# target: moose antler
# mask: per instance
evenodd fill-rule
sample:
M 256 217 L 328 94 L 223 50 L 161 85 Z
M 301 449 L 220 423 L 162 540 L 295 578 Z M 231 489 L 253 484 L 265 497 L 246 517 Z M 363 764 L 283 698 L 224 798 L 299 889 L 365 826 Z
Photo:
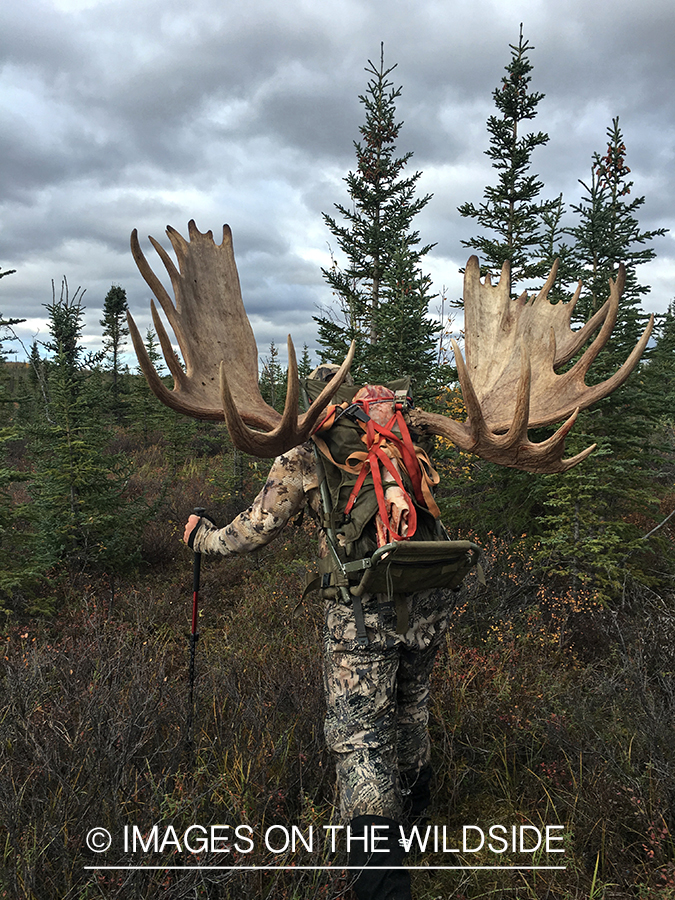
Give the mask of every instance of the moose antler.
M 634 350 L 616 373 L 601 384 L 586 386 L 585 375 L 608 339 L 616 321 L 620 297 L 625 283 L 625 268 L 620 266 L 616 279 L 610 281 L 610 298 L 580 330 L 571 331 L 571 316 L 580 294 L 581 284 L 570 302 L 553 304 L 547 299 L 557 272 L 557 261 L 540 293 L 533 300 L 525 293 L 515 301 L 510 298 L 510 271 L 508 262 L 504 263 L 498 285 L 492 286 L 489 274 L 481 283 L 478 259 L 472 255 L 465 270 L 464 293 L 465 315 L 465 362 L 455 340 L 453 344 L 460 383 L 468 417 L 464 423 L 419 410 L 410 411 L 411 422 L 422 430 L 448 438 L 460 448 L 504 466 L 545 473 L 566 471 L 591 453 L 595 445 L 564 461 L 564 441 L 579 412 L 619 388 L 637 364 L 653 329 L 653 316 Z M 534 443 L 528 439 L 527 429 L 551 424 L 567 420 L 546 442 Z M 557 369 L 569 362 L 598 328 L 598 336 L 570 369 L 558 375 Z
M 224 225 L 222 244 L 216 245 L 211 231 L 200 234 L 193 219 L 188 225 L 189 242 L 170 226 L 166 229 L 178 261 L 178 269 L 158 241 L 149 237 L 170 277 L 175 297 L 175 305 L 148 263 L 140 247 L 136 230 L 131 235 L 132 253 L 142 275 L 160 303 L 178 342 L 185 364 L 183 370 L 153 301 L 151 305 L 154 324 L 166 362 L 174 380 L 173 390 L 168 390 L 154 368 L 133 318 L 128 314 L 130 334 L 143 372 L 152 390 L 163 403 L 181 413 L 198 419 L 225 420 L 235 445 L 242 450 L 258 457 L 273 457 L 307 440 L 319 417 L 346 376 L 354 354 L 353 345 L 344 362 L 306 414 L 298 416 L 298 373 L 293 341 L 288 337 L 288 384 L 283 417 L 263 400 L 258 387 L 258 353 L 254 335 L 244 308 L 229 226 Z
M 410 410 L 410 423 L 421 430 L 448 438 L 460 448 L 499 464 L 534 472 L 564 472 L 593 451 L 595 444 L 570 459 L 563 459 L 565 439 L 579 412 L 618 388 L 635 368 L 652 332 L 653 316 L 634 350 L 615 374 L 601 384 L 586 386 L 585 375 L 612 333 L 625 280 L 623 265 L 610 283 L 610 298 L 580 330 L 571 330 L 571 316 L 582 289 L 580 285 L 571 302 L 553 304 L 547 299 L 557 272 L 557 262 L 537 297 L 510 298 L 510 265 L 505 261 L 498 285 L 493 286 L 489 276 L 481 282 L 478 259 L 472 255 L 465 270 L 465 359 L 453 340 L 459 379 L 468 415 L 465 423 L 418 409 Z M 175 334 L 185 362 L 183 370 L 153 302 L 152 316 L 165 359 L 175 382 L 169 391 L 155 370 L 132 317 L 128 316 L 131 335 L 144 375 L 161 402 L 184 414 L 201 419 L 225 420 L 236 447 L 259 457 L 272 457 L 307 440 L 325 407 L 344 379 L 354 356 L 354 344 L 342 366 L 303 416 L 297 417 L 298 384 L 297 365 L 292 340 L 288 338 L 289 369 L 287 394 L 283 417 L 263 401 L 258 388 L 257 346 L 242 300 L 229 226 L 224 226 L 222 243 L 216 246 L 211 232 L 199 233 L 193 220 L 189 223 L 189 242 L 170 226 L 167 231 L 178 261 L 178 269 L 158 242 L 150 238 L 169 274 L 176 300 L 175 305 L 144 257 L 135 230 L 131 237 L 131 249 L 140 271 L 160 303 Z M 565 420 L 564 424 L 547 440 L 537 443 L 529 441 L 527 430 Z M 597 330 L 597 336 L 575 364 L 559 373 Z

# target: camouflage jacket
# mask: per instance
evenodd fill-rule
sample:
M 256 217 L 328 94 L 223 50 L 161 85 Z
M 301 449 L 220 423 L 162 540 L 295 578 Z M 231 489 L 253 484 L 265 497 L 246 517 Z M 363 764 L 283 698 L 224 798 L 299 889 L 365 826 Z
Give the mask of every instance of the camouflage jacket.
M 271 542 L 293 516 L 306 506 L 318 522 L 320 515 L 320 495 L 314 457 L 309 443 L 296 447 L 275 459 L 264 487 L 250 506 L 228 525 L 220 529 L 205 519 L 201 520 L 192 544 L 194 550 L 206 554 L 217 554 L 226 555 L 248 553 Z M 325 550 L 319 553 L 325 555 Z

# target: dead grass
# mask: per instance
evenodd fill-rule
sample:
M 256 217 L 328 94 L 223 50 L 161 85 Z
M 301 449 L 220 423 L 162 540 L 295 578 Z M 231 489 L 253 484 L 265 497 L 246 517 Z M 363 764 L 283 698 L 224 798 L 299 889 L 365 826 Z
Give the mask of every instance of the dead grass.
M 177 466 L 171 479 L 151 446 L 137 459 L 135 491 L 145 491 L 158 512 L 142 536 L 145 564 L 137 579 L 120 584 L 111 614 L 106 583 L 79 578 L 52 585 L 61 613 L 52 619 L 10 620 L 4 632 L 0 689 L 0 896 L 20 900 L 112 898 L 327 898 L 350 898 L 347 873 L 311 871 L 298 866 L 344 865 L 344 853 L 332 855 L 316 836 L 313 847 L 274 853 L 261 840 L 269 826 L 295 827 L 304 835 L 337 822 L 333 766 L 323 740 L 320 646 L 321 605 L 313 599 L 296 609 L 315 546 L 312 529 L 291 527 L 273 547 L 237 560 L 203 560 L 194 731 L 188 736 L 188 637 L 191 602 L 191 556 L 180 543 L 183 521 L 200 498 L 221 494 L 215 513 L 223 522 L 231 511 L 225 490 L 228 472 L 216 472 L 217 454 Z M 446 648 L 433 673 L 432 727 L 435 779 L 432 822 L 461 837 L 463 825 L 562 826 L 565 871 L 414 871 L 416 900 L 436 898 L 674 898 L 675 894 L 675 749 L 671 731 L 675 717 L 675 598 L 635 588 L 621 610 L 608 610 L 592 594 L 543 580 L 516 546 L 488 536 L 484 540 L 488 588 L 471 580 L 459 595 Z M 194 824 L 250 827 L 256 849 L 187 854 L 182 837 Z M 483 850 L 474 853 L 426 854 L 420 864 L 519 864 L 536 856 Z M 158 851 L 139 854 L 124 846 L 124 829 L 136 826 L 146 841 L 158 826 Z M 115 843 L 100 856 L 87 849 L 86 836 L 95 826 L 109 829 Z M 289 865 L 296 871 L 166 868 L 184 863 L 207 865 Z M 138 865 L 141 858 L 163 869 L 87 871 L 95 863 Z

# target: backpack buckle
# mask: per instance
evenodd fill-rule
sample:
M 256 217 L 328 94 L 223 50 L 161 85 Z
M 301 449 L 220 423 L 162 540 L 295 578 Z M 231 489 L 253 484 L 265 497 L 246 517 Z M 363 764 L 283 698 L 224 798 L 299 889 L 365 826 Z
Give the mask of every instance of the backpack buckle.
M 411 399 L 408 395 L 407 390 L 403 389 L 401 390 L 397 390 L 393 393 L 395 393 L 394 404 L 396 410 L 402 410 L 407 407 L 412 405 Z

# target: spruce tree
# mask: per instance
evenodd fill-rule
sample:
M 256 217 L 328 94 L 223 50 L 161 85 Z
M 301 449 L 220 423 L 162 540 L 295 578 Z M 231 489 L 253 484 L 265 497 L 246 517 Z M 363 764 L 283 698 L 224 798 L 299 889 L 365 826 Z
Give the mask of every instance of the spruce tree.
M 491 117 L 488 127 L 492 137 L 490 154 L 500 174 L 498 186 L 487 189 L 480 209 L 466 203 L 459 211 L 493 231 L 495 238 L 474 238 L 464 244 L 480 251 L 487 270 L 496 275 L 504 259 L 512 261 L 512 281 L 522 281 L 545 274 L 556 257 L 561 257 L 558 281 L 550 298 L 566 299 L 580 277 L 590 288 L 576 309 L 583 321 L 609 296 L 609 277 L 615 277 L 619 261 L 627 264 L 627 282 L 614 335 L 588 375 L 588 383 L 607 378 L 624 361 L 636 343 L 644 323 L 639 301 L 648 289 L 638 283 L 634 268 L 654 256 L 650 241 L 664 232 L 640 230 L 636 215 L 645 198 L 628 199 L 632 189 L 625 160 L 626 150 L 617 120 L 613 122 L 605 155 L 594 154 L 590 184 L 582 184 L 587 194 L 573 210 L 579 218 L 577 227 L 565 228 L 563 200 L 538 202 L 542 183 L 527 174 L 531 150 L 548 142 L 548 136 L 540 132 L 521 140 L 517 129 L 522 120 L 533 117 L 542 94 L 529 94 L 529 45 L 523 40 L 522 31 L 495 102 L 503 117 Z M 595 442 L 599 448 L 582 465 L 561 476 L 529 476 L 478 463 L 464 508 L 472 510 L 479 529 L 498 522 L 518 536 L 521 529 L 537 542 L 537 559 L 552 573 L 594 583 L 608 598 L 619 594 L 627 570 L 639 578 L 647 577 L 646 548 L 636 521 L 649 522 L 658 498 L 650 468 L 649 435 L 655 433 L 645 387 L 647 368 L 644 364 L 621 389 L 580 416 L 567 442 L 569 456 Z M 477 490 L 479 504 L 472 503 Z
M 666 229 L 642 230 L 636 214 L 645 202 L 645 196 L 630 198 L 634 184 L 627 179 L 631 171 L 626 162 L 626 147 L 617 116 L 607 130 L 608 143 L 605 154 L 594 153 L 589 183 L 579 180 L 585 192 L 579 204 L 572 207 L 579 220 L 576 226 L 566 231 L 573 240 L 571 255 L 575 279 L 583 280 L 585 291 L 575 313 L 584 320 L 594 313 L 609 296 L 609 278 L 615 277 L 619 262 L 626 266 L 626 283 L 621 300 L 620 314 L 609 346 L 614 352 L 609 363 L 631 351 L 643 328 L 647 317 L 640 308 L 640 302 L 650 290 L 649 286 L 638 283 L 637 267 L 653 259 L 657 255 L 650 242 L 666 233 Z
M 58 359 L 76 385 L 84 375 L 80 370 L 80 361 L 85 349 L 80 343 L 84 309 L 81 304 L 85 292 L 79 286 L 71 298 L 67 280 L 63 278 L 61 286 L 60 296 L 57 300 L 54 282 L 52 280 L 52 302 L 44 305 L 49 317 L 51 339 L 44 344 L 45 348 Z
M 105 573 L 113 583 L 117 575 L 130 569 L 138 559 L 137 529 L 144 511 L 142 502 L 130 502 L 124 493 L 128 482 L 128 466 L 123 456 L 109 453 L 109 435 L 100 415 L 104 400 L 100 379 L 88 360 L 83 363 L 84 348 L 81 342 L 84 308 L 80 288 L 71 296 L 64 281 L 60 297 L 45 305 L 49 315 L 50 340 L 44 344 L 51 354 L 46 369 L 47 416 L 33 426 L 31 446 L 35 455 L 33 478 L 29 489 L 32 499 L 36 565 L 43 573 L 60 569 Z
M 12 400 L 7 394 L 4 382 L 6 373 L 3 370 L 0 374 L 0 422 L 5 422 L 9 414 L 9 408 Z M 9 337 L 13 336 L 13 326 L 22 323 L 25 319 L 10 318 L 6 320 L 0 313 L 0 339 L 5 339 L 6 330 Z M 0 340 L 0 368 L 6 361 L 2 344 Z M 15 270 L 0 271 L 0 279 L 7 275 L 14 274 Z
M 113 284 L 107 294 L 104 301 L 103 316 L 99 323 L 103 328 L 103 351 L 109 361 L 109 370 L 112 376 L 112 407 L 117 420 L 121 421 L 122 411 L 120 401 L 122 368 L 120 358 L 122 349 L 129 332 L 126 326 L 126 314 L 128 310 L 126 291 L 118 285 Z
M 655 473 L 661 468 L 663 432 L 658 424 L 658 394 L 661 389 L 654 382 L 652 365 L 644 359 L 625 385 L 581 415 L 568 442 L 571 452 L 596 442 L 599 449 L 579 468 L 547 483 L 541 523 L 545 531 L 541 547 L 562 570 L 572 562 L 579 578 L 591 578 L 611 596 L 618 594 L 627 569 L 642 580 L 646 576 L 643 537 L 648 522 L 657 515 L 660 491 Z M 578 215 L 578 224 L 565 232 L 573 239 L 569 256 L 571 275 L 585 285 L 575 312 L 582 322 L 599 309 L 609 295 L 609 279 L 616 277 L 619 262 L 626 265 L 626 281 L 613 334 L 586 378 L 589 384 L 610 377 L 629 355 L 644 328 L 646 317 L 639 304 L 650 288 L 639 282 L 636 269 L 656 256 L 651 241 L 666 230 L 641 230 L 636 214 L 645 201 L 644 196 L 629 199 L 633 190 L 623 137 L 616 117 L 607 131 L 608 142 L 605 154 L 593 154 L 590 181 L 580 181 L 585 193 L 580 203 L 571 208 Z
M 634 185 L 628 178 L 630 170 L 626 163 L 626 148 L 617 117 L 607 130 L 608 142 L 605 155 L 593 154 L 590 182 L 579 181 L 585 192 L 579 204 L 571 207 L 578 217 L 578 224 L 566 232 L 574 240 L 569 251 L 574 280 L 582 280 L 584 289 L 574 314 L 583 322 L 601 307 L 609 295 L 609 280 L 616 277 L 619 264 L 624 263 L 626 271 L 626 282 L 620 301 L 617 321 L 607 345 L 589 373 L 588 381 L 601 380 L 614 373 L 631 352 L 645 327 L 648 316 L 642 309 L 641 302 L 651 288 L 639 281 L 637 267 L 650 261 L 657 255 L 652 245 L 654 238 L 665 235 L 666 229 L 645 230 L 641 228 L 636 214 L 645 202 L 644 195 L 630 199 Z M 642 441 L 648 426 L 643 416 L 649 416 L 641 396 L 642 379 L 638 370 L 625 385 L 596 407 L 594 430 L 596 434 L 613 436 L 613 443 L 618 447 L 624 446 L 623 439 L 629 432 L 632 419 L 636 417 L 637 439 Z
M 5 319 L 0 313 L 0 337 L 3 337 L 3 328 L 10 328 L 14 325 L 25 321 L 25 319 Z M 14 274 L 16 270 L 7 270 L 3 271 L 0 271 L 0 279 L 10 274 Z M 4 361 L 2 346 L 0 342 L 0 362 Z
M 409 254 L 404 250 L 393 254 L 383 293 L 384 301 L 379 306 L 375 320 L 379 338 L 369 366 L 369 380 L 378 383 L 392 378 L 392 373 L 410 375 L 417 400 L 429 400 L 437 395 L 442 371 L 437 358 L 438 342 L 441 326 L 431 325 L 428 315 L 428 306 L 433 297 L 431 293 L 431 278 L 416 268 Z
M 132 430 L 141 434 L 146 447 L 150 444 L 156 432 L 170 430 L 173 412 L 159 402 L 150 388 L 140 366 L 137 366 L 133 377 L 131 395 L 132 410 L 131 421 Z M 144 344 L 151 363 L 158 373 L 164 380 L 168 380 L 166 368 L 156 335 L 152 328 L 147 328 Z
M 298 363 L 298 374 L 300 379 L 308 378 L 314 368 L 311 361 L 308 345 L 305 343 L 303 346 L 303 351 Z
M 17 471 L 8 459 L 7 446 L 21 438 L 21 433 L 14 422 L 14 408 L 16 404 L 16 397 L 11 394 L 6 385 L 5 368 L 6 360 L 0 343 L 0 614 L 9 612 L 8 600 L 24 578 L 27 566 L 25 539 L 21 508 L 13 498 L 11 488 L 28 477 L 26 472 Z M 5 337 L 5 328 L 9 339 L 13 336 L 13 326 L 25 321 L 25 319 L 5 318 L 0 314 L 0 337 Z M 0 271 L 0 279 L 7 275 L 13 274 L 15 270 Z
M 39 341 L 33 340 L 28 354 L 29 372 L 28 380 L 31 391 L 31 401 L 28 405 L 28 421 L 34 421 L 38 418 L 49 418 L 49 406 L 47 390 L 47 371 L 48 361 L 41 355 Z
M 482 273 L 498 278 L 505 260 L 510 262 L 513 293 L 532 288 L 529 280 L 540 279 L 547 275 L 563 236 L 562 219 L 564 212 L 562 197 L 549 201 L 539 199 L 544 183 L 530 172 L 532 151 L 547 144 L 550 137 L 542 131 L 523 133 L 524 124 L 536 117 L 538 105 L 545 95 L 530 89 L 532 67 L 528 54 L 533 48 L 524 37 L 521 23 L 518 44 L 510 46 L 511 56 L 500 85 L 492 93 L 497 112 L 488 118 L 487 127 L 491 144 L 485 152 L 492 162 L 497 178 L 496 184 L 484 187 L 483 202 L 477 206 L 468 201 L 457 209 L 463 217 L 474 219 L 485 233 L 462 242 L 463 246 L 479 252 Z M 537 479 L 529 474 L 478 461 L 474 463 L 463 506 L 452 511 L 458 521 L 481 532 L 493 529 L 497 521 L 504 533 L 517 536 L 524 531 L 531 532 L 532 521 L 541 510 L 536 489 Z M 456 464 L 461 472 L 466 465 L 461 454 Z
M 675 299 L 670 304 L 665 314 L 659 317 L 656 342 L 644 371 L 644 377 L 649 397 L 650 407 L 654 415 L 655 427 L 654 437 L 656 464 L 654 471 L 654 477 L 660 489 L 661 503 L 659 512 L 660 520 L 666 527 L 664 533 L 669 534 L 672 541 L 675 536 L 675 523 L 673 485 L 675 481 Z M 671 551 L 671 574 L 675 564 Z
M 287 376 L 279 363 L 279 352 L 274 341 L 271 341 L 269 349 L 269 356 L 264 359 L 259 381 L 260 394 L 268 404 L 279 411 L 283 411 L 285 402 L 286 384 Z
M 358 166 L 345 177 L 351 203 L 350 207 L 334 204 L 342 222 L 324 213 L 325 222 L 347 261 L 343 268 L 334 257 L 332 267 L 321 271 L 339 303 L 339 312 L 329 311 L 317 318 L 322 361 L 341 362 L 352 339 L 356 341 L 357 351 L 352 370 L 355 381 L 386 380 L 408 374 L 421 387 L 433 369 L 439 326 L 428 317 L 429 281 L 419 270 L 420 262 L 434 245 L 421 245 L 419 232 L 412 229 L 413 218 L 429 203 L 431 195 L 415 197 L 420 171 L 406 177 L 405 169 L 413 153 L 396 156 L 396 144 L 402 125 L 396 118 L 396 102 L 403 88 L 395 88 L 389 78 L 396 66 L 385 68 L 382 47 L 379 67 L 369 61 L 366 71 L 370 77 L 365 94 L 358 98 L 365 108 L 365 123 L 359 128 L 363 140 L 354 142 Z M 391 332 L 392 327 L 399 327 L 405 341 L 404 353 Z
M 648 365 L 644 368 L 644 375 L 651 389 L 652 403 L 661 424 L 669 430 L 672 445 L 675 437 L 675 300 L 672 300 L 665 314 L 658 317 L 655 346 L 651 352 Z
M 546 230 L 545 217 L 556 210 L 559 200 L 543 201 L 538 199 L 544 184 L 537 176 L 530 174 L 531 156 L 535 148 L 548 144 L 549 136 L 541 131 L 522 134 L 522 123 L 535 118 L 538 105 L 545 95 L 530 90 L 532 65 L 527 54 L 533 47 L 524 39 L 521 23 L 518 45 L 510 45 L 511 58 L 500 86 L 492 94 L 499 114 L 488 117 L 487 127 L 490 137 L 490 146 L 486 152 L 498 174 L 497 185 L 485 187 L 483 201 L 478 207 L 468 202 L 457 208 L 461 216 L 475 219 L 491 236 L 481 235 L 462 242 L 464 246 L 478 251 L 483 271 L 498 277 L 504 261 L 510 260 L 512 285 L 547 275 Z

